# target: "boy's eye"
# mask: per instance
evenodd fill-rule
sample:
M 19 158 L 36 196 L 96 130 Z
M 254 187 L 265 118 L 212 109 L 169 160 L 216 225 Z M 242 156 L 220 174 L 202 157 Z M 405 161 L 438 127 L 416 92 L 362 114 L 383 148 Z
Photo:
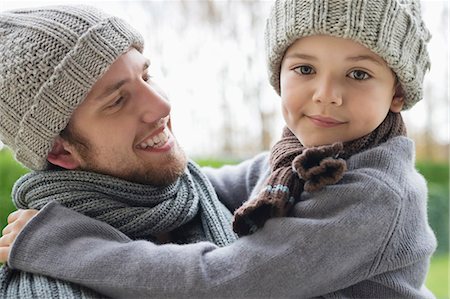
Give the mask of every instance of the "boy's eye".
M 314 74 L 314 71 L 312 67 L 305 65 L 297 67 L 294 70 L 298 73 L 303 75 L 307 75 Z
M 359 70 L 355 70 L 351 72 L 350 72 L 349 76 L 353 79 L 358 80 L 365 80 L 370 78 L 369 74 L 366 73 L 366 72 Z

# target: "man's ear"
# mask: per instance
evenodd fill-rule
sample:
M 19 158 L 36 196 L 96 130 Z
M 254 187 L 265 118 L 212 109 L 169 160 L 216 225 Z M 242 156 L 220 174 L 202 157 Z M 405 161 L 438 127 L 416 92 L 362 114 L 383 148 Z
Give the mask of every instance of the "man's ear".
M 403 89 L 400 84 L 401 83 L 397 83 L 395 88 L 395 92 L 393 96 L 390 108 L 390 111 L 397 113 L 401 111 L 404 105 L 404 99 L 405 95 Z
M 80 164 L 74 149 L 68 142 L 59 136 L 57 136 L 54 142 L 52 149 L 48 155 L 47 160 L 51 163 L 65 169 L 72 170 L 78 168 Z

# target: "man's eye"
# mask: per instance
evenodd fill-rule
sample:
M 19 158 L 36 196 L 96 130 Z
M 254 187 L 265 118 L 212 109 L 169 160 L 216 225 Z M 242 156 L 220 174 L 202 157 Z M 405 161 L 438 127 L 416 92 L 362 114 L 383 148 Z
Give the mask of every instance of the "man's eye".
M 111 108 L 119 106 L 124 102 L 124 97 L 120 96 L 122 97 L 120 97 L 114 101 L 110 106 L 109 104 L 109 108 Z
M 295 71 L 303 75 L 307 75 L 314 74 L 314 71 L 312 67 L 305 65 L 304 66 L 300 66 L 296 68 L 295 67 Z
M 370 78 L 370 75 L 363 71 L 359 70 L 355 70 L 351 72 L 350 72 L 349 76 L 353 79 L 358 80 L 366 80 Z

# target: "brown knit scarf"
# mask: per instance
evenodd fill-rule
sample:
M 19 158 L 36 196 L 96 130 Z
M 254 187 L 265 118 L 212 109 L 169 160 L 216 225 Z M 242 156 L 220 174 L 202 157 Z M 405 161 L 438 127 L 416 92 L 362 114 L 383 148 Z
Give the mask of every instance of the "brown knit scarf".
M 396 136 L 406 135 L 406 129 L 400 113 L 389 112 L 384 121 L 373 131 L 367 135 L 355 140 L 343 143 L 339 142 L 329 145 L 308 148 L 304 147 L 291 131 L 286 126 L 283 131 L 282 139 L 273 146 L 270 156 L 271 173 L 266 181 L 265 186 L 255 198 L 248 201 L 234 212 L 233 229 L 240 236 L 250 234 L 262 227 L 269 218 L 286 216 L 303 191 L 312 192 L 317 191 L 325 186 L 339 182 L 347 169 L 346 160 L 353 155 L 378 145 Z

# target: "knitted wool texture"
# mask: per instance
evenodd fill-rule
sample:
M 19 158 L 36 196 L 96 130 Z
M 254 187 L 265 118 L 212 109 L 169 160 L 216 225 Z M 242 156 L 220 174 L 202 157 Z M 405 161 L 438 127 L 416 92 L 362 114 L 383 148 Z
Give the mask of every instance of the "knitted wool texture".
M 16 159 L 30 169 L 41 170 L 47 167 L 46 158 L 55 138 L 66 126 L 74 110 L 82 102 L 93 85 L 116 59 L 131 47 L 143 52 L 143 40 L 139 33 L 121 19 L 107 15 L 96 9 L 86 6 L 56 6 L 0 12 L 0 140 L 15 152 Z
M 235 211 L 233 223 L 233 229 L 239 236 L 251 234 L 263 226 L 268 219 L 275 217 L 281 217 L 289 215 L 290 209 L 299 200 L 303 191 L 312 192 L 318 191 L 327 185 L 334 184 L 340 181 L 347 169 L 346 160 L 353 155 L 376 146 L 394 137 L 406 135 L 406 129 L 400 113 L 389 112 L 384 121 L 372 132 L 358 139 L 347 142 L 308 148 L 304 147 L 293 133 L 285 126 L 282 139 L 275 144 L 271 150 L 270 159 L 271 172 L 263 188 L 256 197 L 248 201 Z
M 0 298 L 5 299 L 78 299 L 90 299 L 107 298 L 91 290 L 75 284 L 45 276 L 11 269 L 4 266 L 0 268 Z
M 430 61 L 427 49 L 427 43 L 431 37 L 422 20 L 419 0 L 277 0 L 274 5 L 267 21 L 265 35 L 266 57 L 270 82 L 278 94 L 280 94 L 280 70 L 283 57 L 288 47 L 298 39 L 304 37 L 321 34 L 350 39 L 362 44 L 384 59 L 389 67 L 394 71 L 405 92 L 405 104 L 403 108 L 405 110 L 410 108 L 423 97 L 422 86 L 425 72 L 430 68 Z
M 236 239 L 231 226 L 231 214 L 219 201 L 211 184 L 195 163 L 190 161 L 184 174 L 173 184 L 160 188 L 128 182 L 117 178 L 90 172 L 74 171 L 56 171 L 32 172 L 22 177 L 15 185 L 13 191 L 13 200 L 17 207 L 22 209 L 31 208 L 40 209 L 49 202 L 56 201 L 69 208 L 88 216 L 107 223 L 116 228 L 132 239 L 152 239 L 155 235 L 178 230 L 177 235 L 190 236 L 187 242 L 193 243 L 199 241 L 208 240 L 220 246 L 228 245 Z M 26 296 L 26 292 L 37 294 L 52 294 L 56 292 L 59 296 L 43 296 L 38 298 L 77 298 L 77 294 L 82 298 L 95 298 L 99 295 L 81 287 L 39 275 L 6 269 L 0 269 L 0 298 L 24 298 L 37 296 Z M 196 226 L 191 223 L 197 215 L 200 215 L 200 222 Z

